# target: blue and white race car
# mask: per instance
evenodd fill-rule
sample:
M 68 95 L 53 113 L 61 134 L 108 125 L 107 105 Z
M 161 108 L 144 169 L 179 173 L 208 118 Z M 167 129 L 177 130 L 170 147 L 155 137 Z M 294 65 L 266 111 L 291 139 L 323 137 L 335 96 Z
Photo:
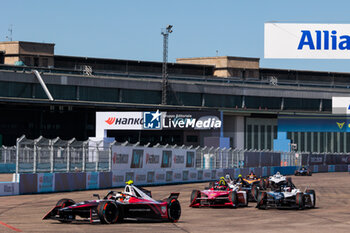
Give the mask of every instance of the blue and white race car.
M 308 189 L 304 192 L 296 188 L 294 184 L 288 179 L 282 184 L 277 186 L 269 191 L 259 191 L 257 200 L 257 204 L 256 208 L 262 209 L 275 208 L 279 209 L 288 208 L 300 209 L 309 208 L 314 208 L 316 204 L 316 194 L 314 190 Z
M 312 172 L 309 168 L 302 166 L 304 167 L 299 168 L 301 169 L 295 170 L 295 176 L 312 176 Z

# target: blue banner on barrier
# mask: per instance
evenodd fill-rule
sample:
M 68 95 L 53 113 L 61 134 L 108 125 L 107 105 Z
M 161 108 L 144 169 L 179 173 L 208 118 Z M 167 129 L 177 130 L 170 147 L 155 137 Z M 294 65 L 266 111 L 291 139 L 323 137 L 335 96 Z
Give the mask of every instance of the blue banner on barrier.
M 87 175 L 86 179 L 86 189 L 98 189 L 99 187 L 99 172 L 89 172 L 85 174 Z
M 262 167 L 262 176 L 264 177 L 268 176 L 267 171 L 267 167 Z
M 239 168 L 235 168 L 234 171 L 234 178 L 236 179 L 241 172 L 241 169 Z
M 318 173 L 318 165 L 314 165 L 313 167 L 313 171 L 311 172 Z
M 290 175 L 294 174 L 294 173 L 297 168 L 296 166 L 288 166 L 284 167 L 271 167 L 271 174 L 275 174 L 275 173 L 279 172 L 284 175 Z
M 54 192 L 55 188 L 54 187 L 54 174 L 52 173 L 38 173 L 37 178 L 38 178 L 37 189 L 38 193 L 47 192 Z
M 335 172 L 335 165 L 328 165 L 328 172 Z

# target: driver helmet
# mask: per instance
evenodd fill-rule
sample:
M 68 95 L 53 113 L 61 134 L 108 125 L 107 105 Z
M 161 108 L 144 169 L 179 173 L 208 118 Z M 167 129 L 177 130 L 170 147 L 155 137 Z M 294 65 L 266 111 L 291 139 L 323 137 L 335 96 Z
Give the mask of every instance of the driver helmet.
M 238 178 L 242 178 L 242 175 L 240 174 L 239 173 Z

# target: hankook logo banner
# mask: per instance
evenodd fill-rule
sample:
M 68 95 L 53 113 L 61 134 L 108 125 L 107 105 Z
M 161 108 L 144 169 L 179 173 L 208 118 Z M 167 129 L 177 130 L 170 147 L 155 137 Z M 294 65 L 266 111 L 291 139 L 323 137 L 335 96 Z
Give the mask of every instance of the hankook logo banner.
M 264 58 L 290 58 L 313 59 L 350 59 L 350 24 L 305 24 L 283 23 L 265 23 Z
M 106 130 L 151 130 L 174 129 L 182 129 L 205 130 L 213 130 L 220 129 L 222 125 L 219 112 L 163 112 L 156 110 L 157 111 L 139 112 L 96 112 L 96 137 L 102 137 L 106 136 Z

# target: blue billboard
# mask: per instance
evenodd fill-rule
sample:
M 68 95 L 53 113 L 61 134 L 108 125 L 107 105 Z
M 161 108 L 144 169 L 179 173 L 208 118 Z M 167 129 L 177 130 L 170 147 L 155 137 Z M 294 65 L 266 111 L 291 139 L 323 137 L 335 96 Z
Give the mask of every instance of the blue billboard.
M 320 116 L 298 116 L 282 115 L 278 117 L 278 131 L 281 132 L 350 132 L 350 118 L 343 116 L 336 116 L 332 115 L 324 116 L 326 115 Z

